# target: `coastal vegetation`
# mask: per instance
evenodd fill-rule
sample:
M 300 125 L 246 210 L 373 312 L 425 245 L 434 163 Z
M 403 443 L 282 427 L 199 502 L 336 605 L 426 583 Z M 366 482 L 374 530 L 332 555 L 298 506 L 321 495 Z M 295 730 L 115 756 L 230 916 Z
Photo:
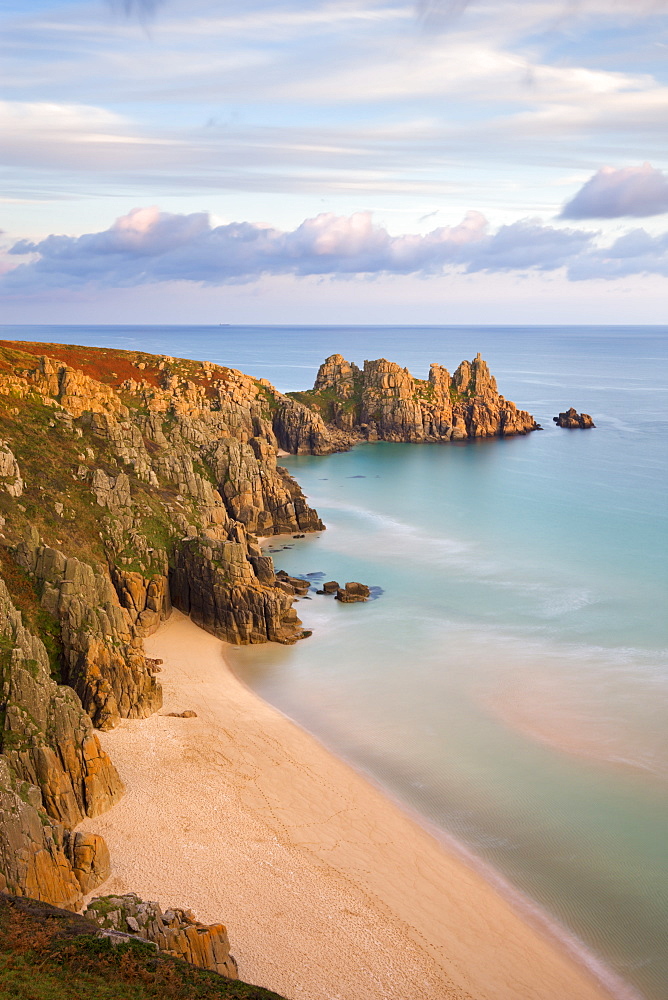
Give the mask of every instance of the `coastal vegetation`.
M 114 944 L 109 937 L 99 937 L 96 926 L 71 913 L 47 905 L 0 895 L 0 1000 L 146 1000 L 283 1000 L 277 993 L 224 977 L 157 951 L 149 944 L 136 939 Z

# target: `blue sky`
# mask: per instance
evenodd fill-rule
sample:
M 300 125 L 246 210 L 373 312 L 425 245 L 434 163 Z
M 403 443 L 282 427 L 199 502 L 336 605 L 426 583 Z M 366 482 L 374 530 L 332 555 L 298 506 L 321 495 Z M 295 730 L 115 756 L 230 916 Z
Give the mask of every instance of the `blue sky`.
M 5 0 L 0 13 L 1 128 L 0 314 L 6 322 L 631 322 L 666 322 L 668 278 L 668 0 L 408 0 L 252 0 L 241 7 L 222 0 L 163 0 L 154 4 L 100 0 Z

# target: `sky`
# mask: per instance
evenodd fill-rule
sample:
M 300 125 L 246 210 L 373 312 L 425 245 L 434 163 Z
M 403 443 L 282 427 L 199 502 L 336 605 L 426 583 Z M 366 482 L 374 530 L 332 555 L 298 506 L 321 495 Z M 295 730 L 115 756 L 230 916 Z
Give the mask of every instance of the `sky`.
M 243 5 L 214 0 L 1 0 L 0 16 L 0 323 L 436 323 L 668 323 L 668 0 L 249 0 Z

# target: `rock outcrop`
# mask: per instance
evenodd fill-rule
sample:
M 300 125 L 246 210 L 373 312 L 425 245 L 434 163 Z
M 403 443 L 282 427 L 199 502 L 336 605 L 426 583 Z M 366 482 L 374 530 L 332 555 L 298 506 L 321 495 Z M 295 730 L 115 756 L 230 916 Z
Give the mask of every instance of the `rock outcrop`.
M 590 414 L 583 413 L 579 414 L 574 407 L 570 407 L 567 411 L 559 413 L 558 417 L 553 417 L 553 421 L 560 427 L 565 428 L 580 428 L 584 429 L 596 427 Z
M 367 601 L 371 594 L 370 588 L 364 584 L 357 582 L 347 582 L 344 588 L 338 588 L 335 595 L 335 599 L 343 603 L 354 603 Z
M 239 525 L 233 539 L 225 541 L 195 538 L 184 541 L 175 552 L 175 568 L 170 575 L 170 589 L 174 605 L 192 618 L 195 622 L 226 641 L 241 644 L 275 641 L 290 644 L 303 636 L 300 620 L 292 607 L 295 592 L 287 593 L 275 576 L 271 559 L 262 555 L 258 545 L 244 537 L 243 527 Z
M 480 354 L 471 362 L 463 361 L 453 375 L 440 365 L 432 363 L 427 381 L 414 378 L 407 369 L 387 360 L 365 361 L 363 371 L 339 355 L 330 356 L 320 368 L 312 391 L 289 394 L 295 401 L 310 408 L 323 420 L 330 437 L 300 438 L 301 447 L 317 455 L 333 449 L 332 445 L 349 447 L 359 440 L 417 442 L 447 441 L 524 434 L 540 428 L 533 417 L 499 394 L 496 382 Z
M 3 977 L 3 987 L 11 981 L 11 996 L 48 998 L 54 995 L 73 997 L 155 997 L 206 998 L 210 1000 L 228 1000 L 233 997 L 248 1000 L 285 1000 L 276 993 L 238 980 L 234 960 L 229 954 L 224 928 L 220 925 L 205 926 L 197 923 L 187 911 L 169 911 L 161 915 L 163 926 L 181 947 L 160 952 L 156 943 L 140 932 L 117 930 L 70 911 L 37 900 L 0 893 L 0 968 L 9 975 Z M 136 900 L 138 906 L 150 908 L 157 904 L 143 904 L 135 897 L 120 897 L 119 901 Z M 196 965 L 189 958 L 203 957 L 208 964 Z M 140 920 L 128 915 L 139 928 Z
M 229 951 L 230 947 L 226 927 L 222 924 L 205 925 L 197 921 L 190 910 L 172 908 L 163 912 L 158 903 L 142 900 L 134 894 L 100 897 L 91 900 L 83 915 L 102 928 L 135 935 L 145 940 L 155 943 L 159 950 L 180 958 L 198 967 L 212 970 L 231 979 L 238 979 L 237 963 Z
M 101 748 L 91 722 L 73 689 L 57 684 L 50 676 L 50 659 L 42 641 L 23 626 L 22 617 L 11 601 L 5 582 L 0 579 L 0 704 L 3 714 L 0 747 L 0 889 L 73 908 L 77 906 L 83 894 L 101 884 L 108 876 L 109 858 L 102 838 L 70 832 L 84 816 L 96 816 L 110 807 L 122 795 L 123 785 L 109 758 Z
M 23 491 L 23 482 L 17 460 L 12 452 L 4 442 L 0 442 L 0 488 L 4 489 L 11 496 L 17 498 L 21 496 Z
M 116 590 L 108 573 L 94 570 L 92 566 L 41 543 L 35 529 L 31 529 L 15 549 L 15 557 L 18 564 L 40 583 L 42 606 L 60 621 L 64 656 L 64 674 L 98 729 L 112 728 L 122 718 L 144 718 L 156 711 L 162 703 L 160 687 L 146 663 L 139 637 L 132 627 L 131 617 L 122 607 Z

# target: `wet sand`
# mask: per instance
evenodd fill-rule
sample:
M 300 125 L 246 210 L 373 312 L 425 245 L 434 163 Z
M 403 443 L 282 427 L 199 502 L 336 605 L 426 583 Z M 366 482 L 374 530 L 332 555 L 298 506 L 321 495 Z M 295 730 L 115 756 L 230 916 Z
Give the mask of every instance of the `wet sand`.
M 99 735 L 127 786 L 125 797 L 107 814 L 85 822 L 81 828 L 104 834 L 111 852 L 113 875 L 96 894 L 133 891 L 163 904 L 190 907 L 200 920 L 226 922 L 241 978 L 268 987 L 293 1000 L 603 1000 L 610 994 L 562 948 L 531 925 L 483 877 L 446 849 L 381 793 L 302 730 L 242 685 L 226 667 L 223 644 L 177 611 L 146 643 L 147 655 L 163 658 L 164 709 L 145 721 L 123 721 L 116 730 Z M 171 718 L 164 713 L 194 709 L 197 718 Z

